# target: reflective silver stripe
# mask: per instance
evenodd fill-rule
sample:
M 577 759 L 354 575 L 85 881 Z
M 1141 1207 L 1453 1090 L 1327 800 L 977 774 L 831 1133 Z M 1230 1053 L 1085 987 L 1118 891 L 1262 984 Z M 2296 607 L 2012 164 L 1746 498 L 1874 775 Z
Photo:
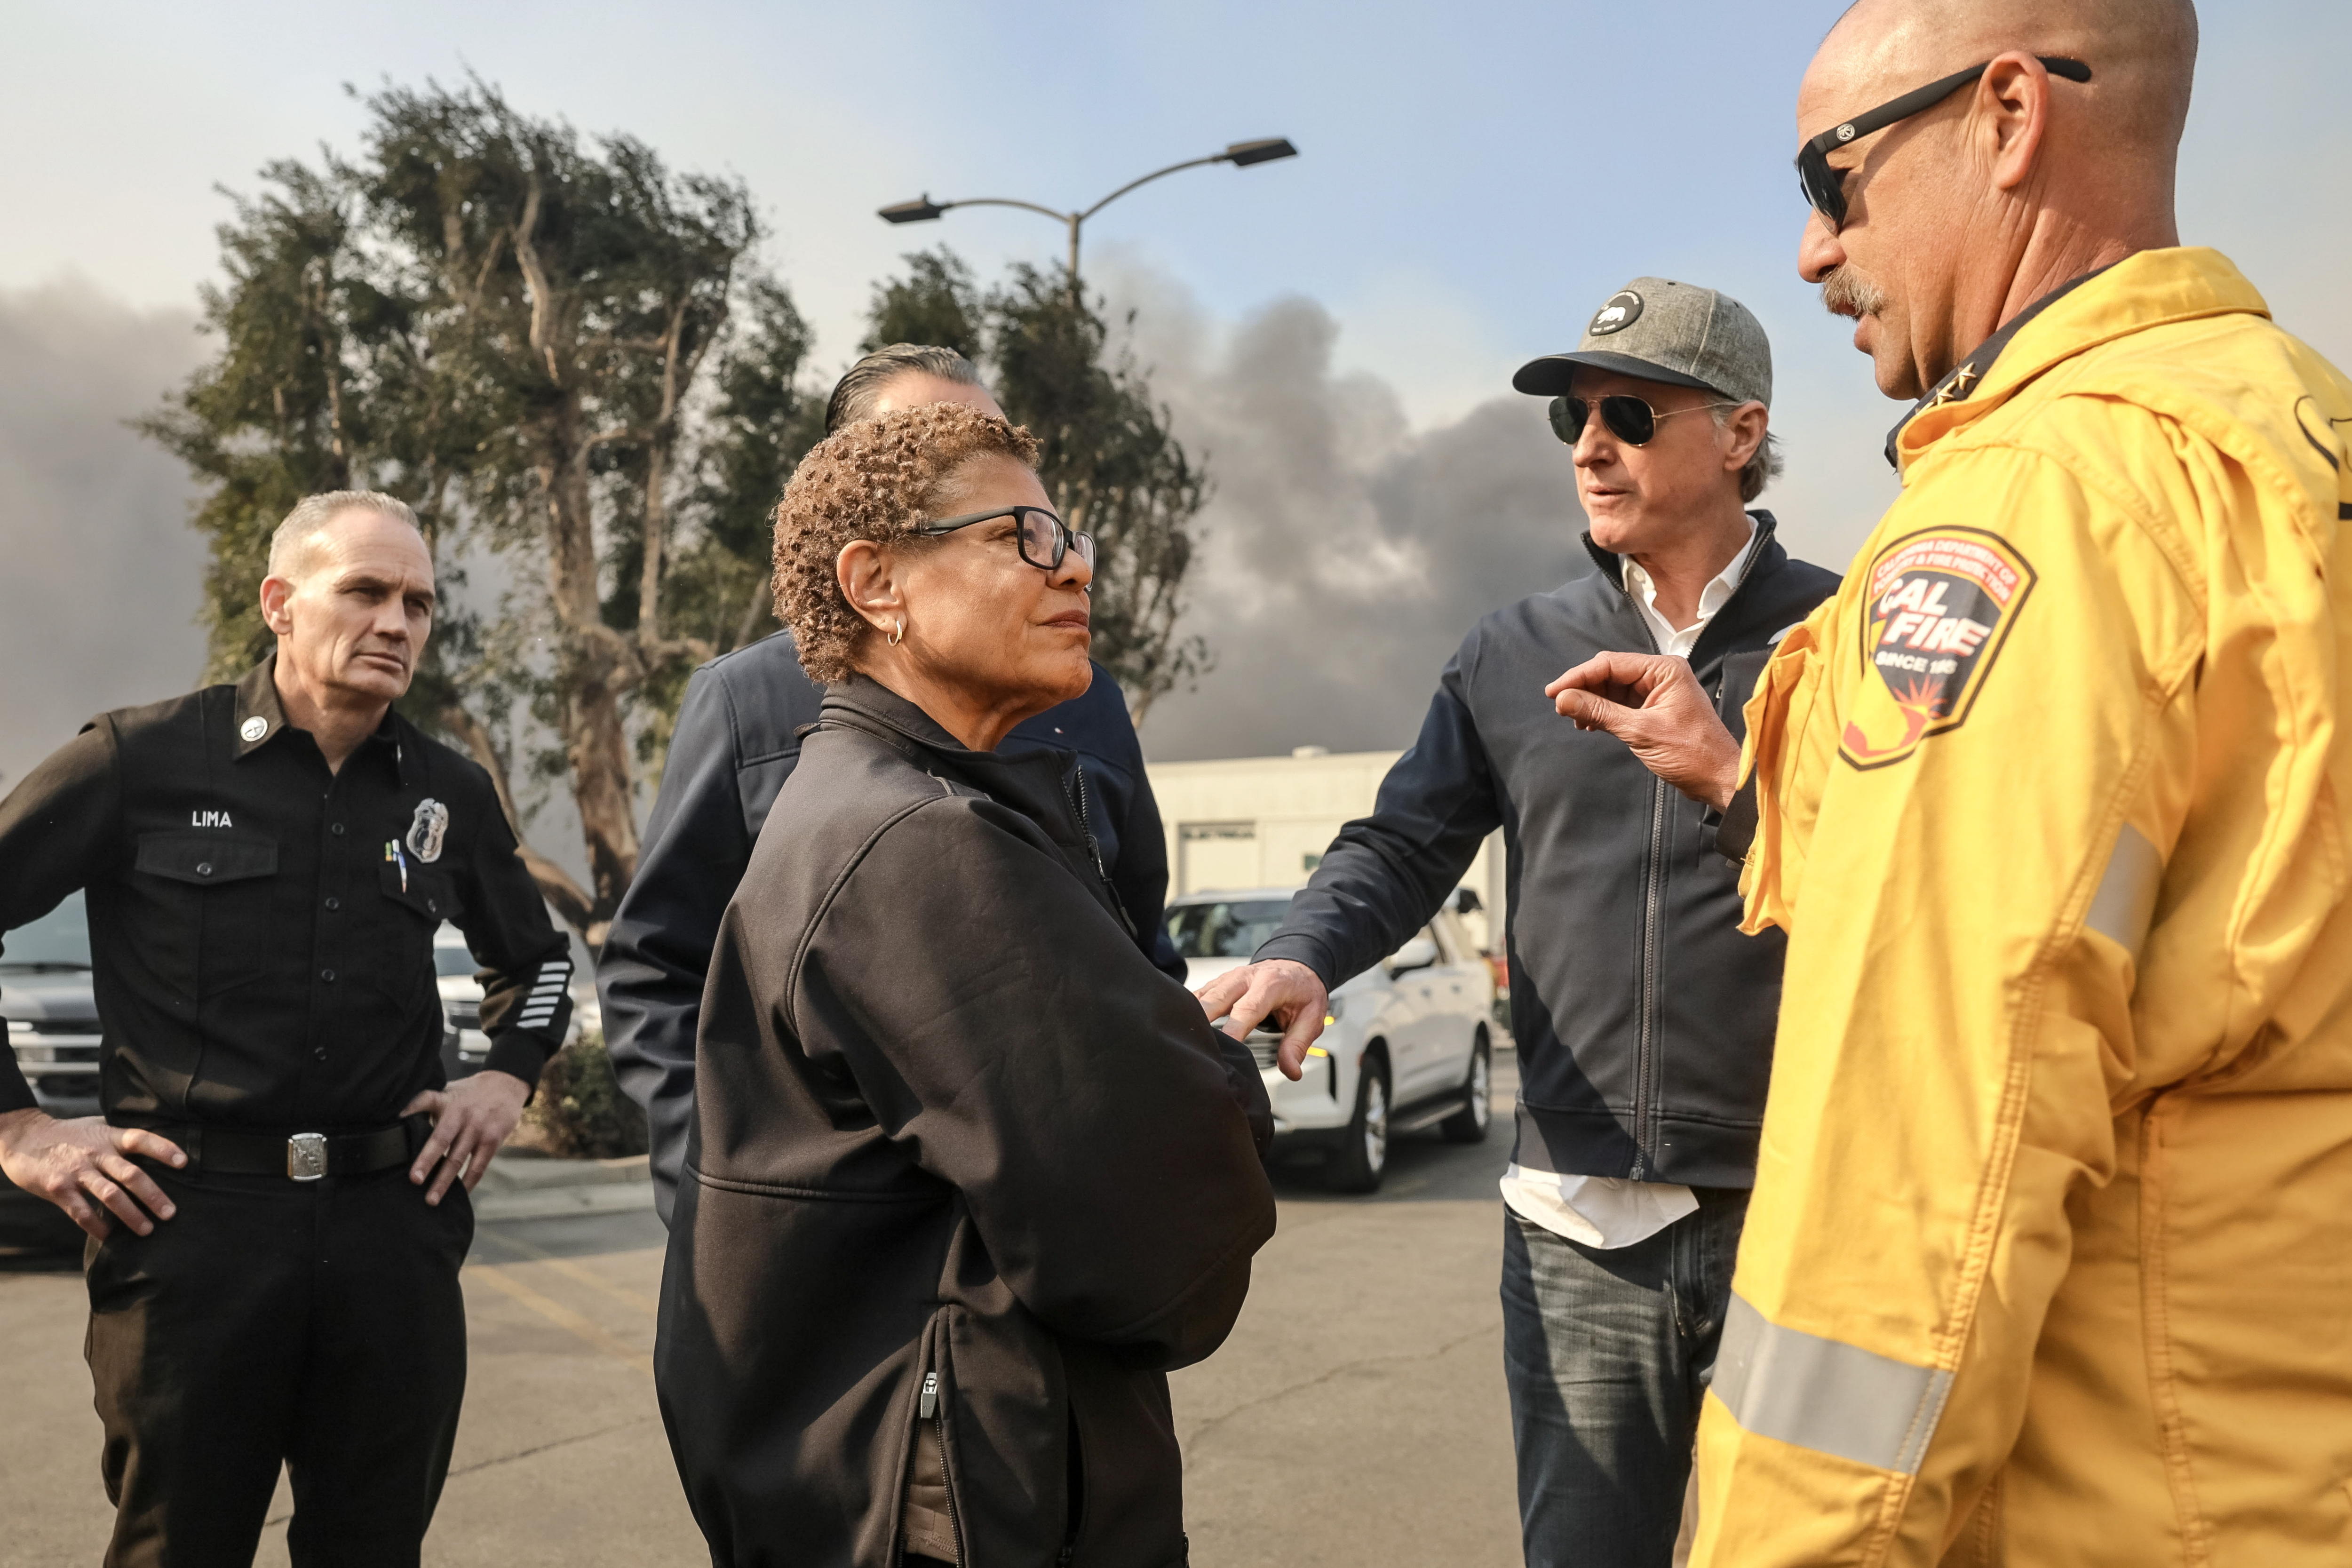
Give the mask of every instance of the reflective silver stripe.
M 1951 1373 L 1893 1360 L 1854 1346 L 1773 1324 L 1737 1294 L 1730 1300 L 1710 1388 L 1745 1431 L 1903 1475 L 1916 1473 L 1949 1390 Z
M 2111 938 L 2137 957 L 2152 919 L 2164 869 L 2163 858 L 2151 842 L 2128 822 L 2121 826 L 2108 866 L 2085 917 L 2085 927 Z

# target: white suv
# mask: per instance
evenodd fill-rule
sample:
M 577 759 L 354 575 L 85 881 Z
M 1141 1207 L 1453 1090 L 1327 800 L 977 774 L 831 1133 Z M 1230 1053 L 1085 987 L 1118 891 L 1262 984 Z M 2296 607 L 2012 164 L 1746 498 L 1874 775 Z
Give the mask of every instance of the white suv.
M 1259 1029 L 1248 1040 L 1271 1099 L 1276 1120 L 1276 1152 L 1315 1146 L 1328 1150 L 1325 1179 L 1336 1191 L 1370 1193 L 1381 1183 L 1391 1137 L 1435 1124 L 1451 1142 L 1483 1141 L 1490 1120 L 1492 971 L 1453 910 L 1462 902 L 1459 893 L 1438 916 L 1381 964 L 1345 982 L 1332 993 L 1326 1029 L 1308 1051 L 1302 1079 L 1291 1082 L 1275 1066 L 1278 1033 Z M 1170 903 L 1165 922 L 1194 989 L 1243 963 L 1282 925 L 1296 889 L 1189 894 Z

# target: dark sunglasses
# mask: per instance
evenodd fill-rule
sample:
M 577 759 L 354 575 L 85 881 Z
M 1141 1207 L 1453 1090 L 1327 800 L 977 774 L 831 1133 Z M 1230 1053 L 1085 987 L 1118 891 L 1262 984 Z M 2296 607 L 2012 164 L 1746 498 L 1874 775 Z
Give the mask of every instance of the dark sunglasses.
M 1075 531 L 1049 510 L 1019 504 L 924 522 L 912 531 L 920 536 L 938 536 L 978 523 L 1008 517 L 1015 519 L 1018 552 L 1025 563 L 1050 573 L 1060 568 L 1067 555 L 1073 549 L 1091 572 L 1096 559 L 1096 540 L 1091 534 Z
M 1660 413 L 1642 399 L 1629 395 L 1612 395 L 1597 399 L 1603 426 L 1617 438 L 1633 447 L 1643 447 L 1655 436 L 1657 420 L 1677 414 L 1738 405 L 1736 402 L 1722 401 Z M 1593 405 L 1589 400 L 1572 395 L 1553 398 L 1549 406 L 1549 419 L 1559 440 L 1572 447 L 1580 441 Z
M 1832 128 L 1806 142 L 1795 159 L 1801 187 L 1809 205 L 1821 215 L 1832 235 L 1840 231 L 1848 213 L 1843 187 L 1846 172 L 1829 164 L 1827 153 L 1931 108 L 1959 89 L 1977 81 L 1993 62 L 1989 61 L 1929 83 Z M 2036 57 L 2050 73 L 2079 83 L 2091 80 L 2091 68 L 2078 60 L 2062 58 Z

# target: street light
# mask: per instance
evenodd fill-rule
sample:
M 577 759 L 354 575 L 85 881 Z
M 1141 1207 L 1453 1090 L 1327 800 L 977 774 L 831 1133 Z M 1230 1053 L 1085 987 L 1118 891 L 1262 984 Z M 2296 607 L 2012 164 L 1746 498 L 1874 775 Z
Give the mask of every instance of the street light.
M 1236 142 L 1216 154 L 1174 163 L 1131 181 L 1082 211 L 1063 212 L 1033 203 L 1005 198 L 974 198 L 936 204 L 926 195 L 919 199 L 880 208 L 877 215 L 892 225 L 932 221 L 954 207 L 984 205 L 1010 206 L 1041 214 L 1066 226 L 1069 244 L 1068 267 L 1074 300 L 1079 296 L 1078 271 L 1082 224 L 1113 201 L 1148 183 L 1181 170 L 1214 163 L 1231 163 L 1238 169 L 1297 155 L 1297 149 L 1285 137 Z

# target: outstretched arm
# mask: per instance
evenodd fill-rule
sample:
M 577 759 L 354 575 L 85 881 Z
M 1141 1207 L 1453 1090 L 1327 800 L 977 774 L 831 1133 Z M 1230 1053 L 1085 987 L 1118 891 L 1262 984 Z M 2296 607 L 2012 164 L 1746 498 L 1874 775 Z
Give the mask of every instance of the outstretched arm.
M 1212 1018 L 1232 1015 L 1226 1030 L 1239 1037 L 1270 1016 L 1285 1032 L 1277 1060 L 1287 1077 L 1298 1079 L 1305 1052 L 1322 1029 L 1330 988 L 1368 969 L 1407 940 L 1436 913 L 1501 820 L 1491 765 L 1468 700 L 1465 670 L 1475 667 L 1480 636 L 1475 632 L 1445 667 L 1419 735 L 1382 781 L 1371 816 L 1344 826 L 1306 887 L 1295 895 L 1283 927 L 1257 951 L 1255 962 L 1202 988 L 1200 998 Z

